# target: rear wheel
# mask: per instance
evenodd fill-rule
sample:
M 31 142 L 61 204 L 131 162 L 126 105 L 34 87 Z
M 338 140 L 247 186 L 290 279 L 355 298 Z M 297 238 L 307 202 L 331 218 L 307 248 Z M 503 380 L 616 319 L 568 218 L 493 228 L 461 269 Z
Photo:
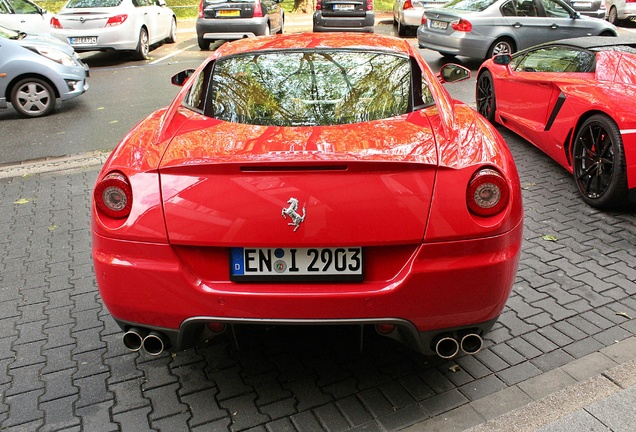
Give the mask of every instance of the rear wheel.
M 148 32 L 145 28 L 141 28 L 139 36 L 138 45 L 134 54 L 134 58 L 138 60 L 145 60 L 148 58 L 149 50 L 149 41 Z
M 405 26 L 399 21 L 398 20 L 397 26 L 397 30 L 398 36 L 406 36 L 407 32 L 406 26 Z
M 283 34 L 284 30 L 284 25 L 285 17 L 283 13 L 281 15 L 280 24 L 280 28 L 277 34 Z
M 55 91 L 49 83 L 39 78 L 33 77 L 20 80 L 16 83 L 11 90 L 11 101 L 13 106 L 20 115 L 24 117 L 41 117 L 49 114 L 54 110 L 56 101 Z
M 204 39 L 200 37 L 197 38 L 198 45 L 200 49 L 206 51 L 210 49 L 210 45 L 211 41 L 209 40 Z
M 617 16 L 617 10 L 615 6 L 612 6 L 609 12 L 606 20 L 612 24 L 616 25 L 618 21 Z
M 624 207 L 626 201 L 627 191 L 626 165 L 622 139 L 618 127 L 611 118 L 601 114 L 596 114 L 586 120 L 577 132 L 573 147 L 573 172 L 575 181 L 583 200 L 590 206 L 603 209 Z
M 176 36 L 177 29 L 177 25 L 176 18 L 173 17 L 172 20 L 169 35 L 166 39 L 167 44 L 168 43 L 175 43 L 177 39 L 177 34 Z
M 512 40 L 508 38 L 500 38 L 493 43 L 489 49 L 487 54 L 487 58 L 491 58 L 495 55 L 502 54 L 511 54 L 515 52 L 515 48 L 514 44 Z
M 493 81 L 491 73 L 486 70 L 480 74 L 477 80 L 476 100 L 478 112 L 489 121 L 494 124 L 495 122 L 496 101 Z

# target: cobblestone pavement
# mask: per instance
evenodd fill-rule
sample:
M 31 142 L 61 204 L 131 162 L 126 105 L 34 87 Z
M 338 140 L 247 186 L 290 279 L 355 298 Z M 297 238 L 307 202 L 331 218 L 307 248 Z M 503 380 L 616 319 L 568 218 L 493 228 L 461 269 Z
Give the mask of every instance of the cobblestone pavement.
M 238 329 L 236 341 L 226 336 L 188 351 L 154 357 L 125 351 L 120 332 L 102 304 L 95 285 L 90 254 L 89 195 L 98 171 L 96 166 L 0 179 L 0 430 L 8 431 L 342 431 L 350 429 L 371 431 L 422 430 L 462 430 L 558 389 L 629 360 L 629 355 L 636 356 L 636 218 L 634 212 L 614 213 L 596 211 L 582 203 L 568 174 L 535 148 L 502 129 L 520 169 L 526 213 L 523 254 L 514 290 L 498 323 L 488 336 L 485 349 L 475 356 L 463 356 L 450 361 L 423 357 L 372 333 L 364 333 L 362 351 L 359 334 L 349 328 L 248 327 Z M 467 421 L 448 424 L 450 414 Z M 470 418 L 456 414 L 470 411 Z

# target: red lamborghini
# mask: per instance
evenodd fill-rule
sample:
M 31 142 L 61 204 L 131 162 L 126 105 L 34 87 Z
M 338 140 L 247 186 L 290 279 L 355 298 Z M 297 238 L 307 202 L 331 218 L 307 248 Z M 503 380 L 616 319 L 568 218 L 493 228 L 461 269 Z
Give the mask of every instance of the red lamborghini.
M 537 46 L 513 55 L 498 55 L 484 62 L 478 72 L 476 88 L 477 111 L 492 122 L 497 122 L 525 138 L 573 174 L 576 185 L 583 199 L 587 204 L 601 209 L 620 208 L 636 203 L 636 65 L 636 38 L 616 37 L 587 37 L 557 41 Z
M 459 353 L 476 353 L 482 347 L 482 338 L 500 315 L 515 279 L 522 239 L 523 214 L 518 173 L 505 142 L 492 126 L 468 106 L 452 99 L 440 82 L 468 77 L 469 70 L 448 64 L 437 77 L 408 42 L 384 35 L 324 34 L 279 35 L 246 39 L 222 45 L 199 68 L 174 75 L 173 83 L 183 87 L 171 105 L 152 114 L 133 129 L 114 150 L 97 178 L 92 204 L 93 260 L 102 299 L 124 332 L 124 345 L 156 355 L 166 349 L 181 350 L 237 324 L 329 324 L 369 326 L 422 352 L 450 358 Z

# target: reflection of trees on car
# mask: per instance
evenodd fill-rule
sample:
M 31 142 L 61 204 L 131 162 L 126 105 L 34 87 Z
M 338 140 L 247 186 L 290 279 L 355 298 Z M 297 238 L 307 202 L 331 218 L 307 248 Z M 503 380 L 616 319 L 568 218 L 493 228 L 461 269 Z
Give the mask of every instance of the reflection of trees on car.
M 409 58 L 381 53 L 359 52 L 323 52 L 312 52 L 276 53 L 239 56 L 219 61 L 215 66 L 211 90 L 215 118 L 240 123 L 287 126 L 346 124 L 392 117 L 406 113 L 409 107 L 410 78 L 411 74 Z

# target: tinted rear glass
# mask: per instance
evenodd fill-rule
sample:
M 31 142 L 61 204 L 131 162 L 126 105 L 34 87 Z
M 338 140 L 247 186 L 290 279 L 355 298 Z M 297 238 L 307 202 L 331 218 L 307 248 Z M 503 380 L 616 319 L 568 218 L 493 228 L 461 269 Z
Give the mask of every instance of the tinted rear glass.
M 88 8 L 111 7 L 115 7 L 119 6 L 122 2 L 122 0 L 69 0 L 65 7 L 68 8 Z
M 376 52 L 324 50 L 308 52 L 277 52 L 252 54 L 217 60 L 213 74 L 211 89 L 211 100 L 215 117 L 226 121 L 250 124 L 288 126 L 332 125 L 354 123 L 392 117 L 406 113 L 409 107 L 411 71 L 409 57 Z

